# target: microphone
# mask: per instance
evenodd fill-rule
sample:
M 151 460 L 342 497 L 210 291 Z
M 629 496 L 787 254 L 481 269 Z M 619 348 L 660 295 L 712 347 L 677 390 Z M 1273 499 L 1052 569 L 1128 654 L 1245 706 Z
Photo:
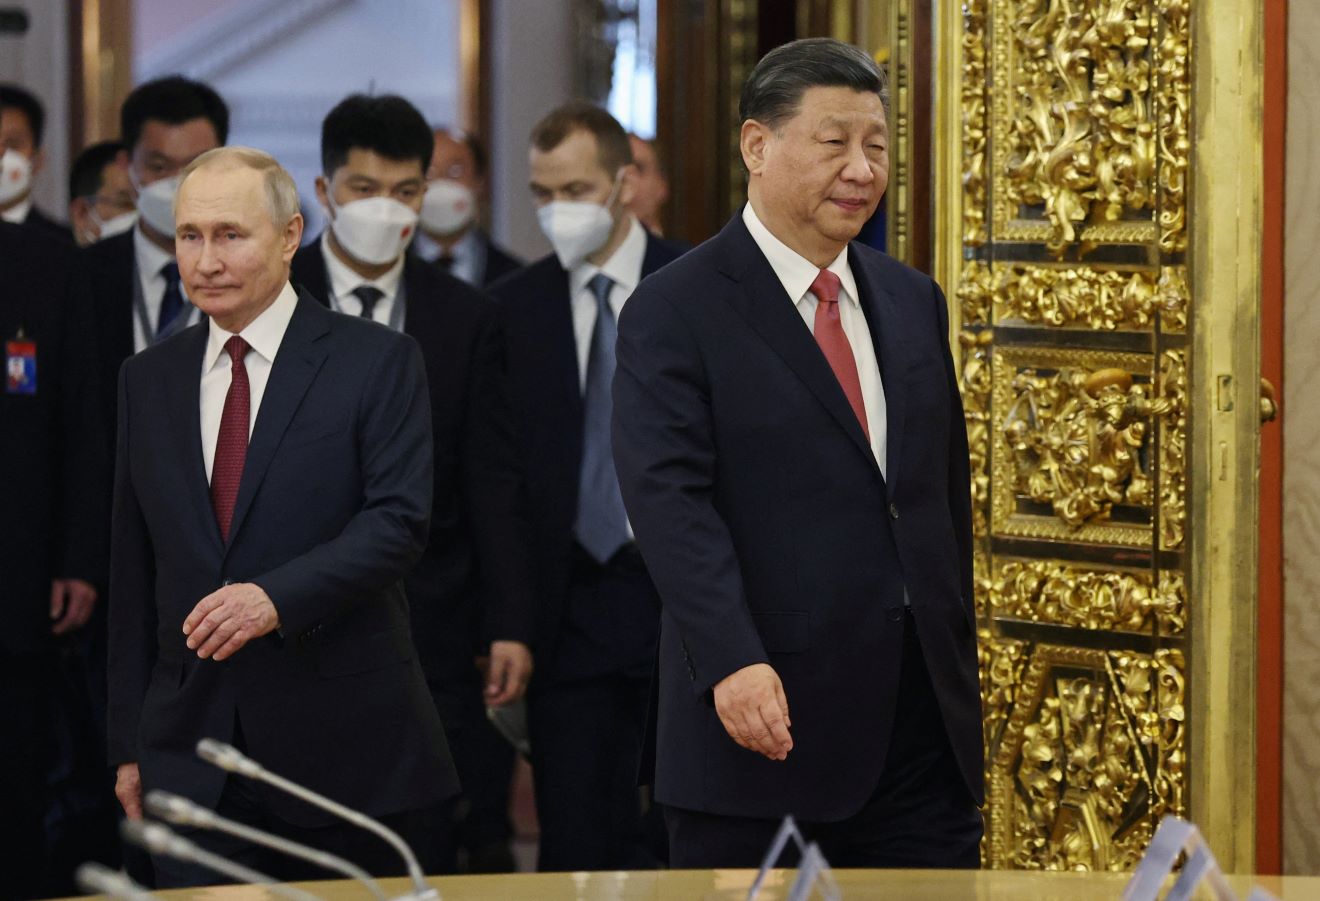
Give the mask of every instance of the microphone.
M 246 825 L 223 817 L 181 796 L 159 790 L 153 790 L 146 795 L 144 802 L 146 809 L 157 818 L 179 826 L 189 826 L 201 829 L 218 831 L 313 864 L 327 870 L 339 873 L 362 883 L 378 901 L 386 901 L 386 896 L 378 883 L 363 869 L 337 856 Z
M 121 826 L 121 833 L 124 839 L 147 850 L 152 854 L 169 857 L 194 864 L 240 882 L 263 885 L 271 892 L 293 901 L 320 901 L 316 896 L 296 888 L 278 883 L 271 877 L 201 848 L 193 842 L 178 835 L 162 824 L 143 821 L 124 820 Z
M 75 880 L 80 889 L 89 893 L 98 893 L 122 901 L 154 901 L 155 896 L 134 881 L 124 872 L 116 871 L 95 862 L 88 862 L 79 866 L 75 873 Z
M 278 775 L 273 773 L 232 746 L 209 738 L 203 738 L 197 743 L 196 752 L 201 759 L 223 770 L 263 782 L 377 835 L 395 848 L 405 862 L 415 891 L 401 897 L 395 901 L 441 901 L 438 891 L 427 883 L 423 872 L 413 852 L 399 835 L 378 821 Z

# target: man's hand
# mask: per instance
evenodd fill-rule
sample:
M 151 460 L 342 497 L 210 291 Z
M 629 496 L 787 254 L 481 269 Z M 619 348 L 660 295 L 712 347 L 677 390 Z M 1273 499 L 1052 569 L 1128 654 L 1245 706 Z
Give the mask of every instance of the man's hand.
M 92 614 L 97 597 L 97 592 L 94 586 L 82 579 L 56 579 L 52 581 L 49 610 L 53 634 L 60 635 L 78 629 L 86 623 Z
M 279 627 L 278 611 L 265 591 L 257 585 L 249 583 L 237 583 L 225 586 L 202 599 L 188 616 L 183 625 L 183 632 L 187 637 L 187 647 L 195 650 L 200 659 L 212 657 L 217 661 L 222 661 L 233 655 L 249 641 L 264 636 Z
M 716 684 L 713 691 L 716 710 L 728 734 L 739 746 L 763 755 L 772 760 L 784 761 L 794 745 L 788 729 L 791 725 L 788 706 L 780 678 L 769 664 L 753 664 L 731 674 Z
M 484 692 L 484 700 L 487 706 L 501 706 L 517 700 L 524 695 L 533 670 L 533 656 L 528 646 L 522 642 L 500 640 L 491 642 L 490 657 L 477 659 L 476 663 L 487 682 Z
M 115 794 L 129 820 L 140 820 L 142 816 L 142 789 L 138 763 L 126 763 L 118 766 L 116 775 Z

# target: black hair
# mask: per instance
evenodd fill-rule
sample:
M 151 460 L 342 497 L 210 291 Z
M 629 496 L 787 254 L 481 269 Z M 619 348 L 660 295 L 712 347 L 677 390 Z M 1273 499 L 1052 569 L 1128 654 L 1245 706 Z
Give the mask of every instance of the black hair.
M 155 120 L 172 125 L 179 125 L 198 118 L 205 118 L 213 125 L 219 145 L 227 143 L 229 123 L 229 110 L 220 95 L 208 85 L 175 75 L 147 82 L 134 89 L 125 100 L 121 108 L 121 140 L 130 153 L 136 146 L 148 121 Z
M 322 125 L 321 150 L 323 174 L 328 177 L 345 164 L 352 149 L 364 149 L 394 161 L 419 160 L 423 173 L 428 169 L 434 149 L 434 137 L 431 129 L 419 111 L 405 99 L 396 95 L 373 96 L 354 94 L 344 99 L 329 112 Z
M 40 148 L 42 144 L 45 120 L 44 107 L 38 98 L 28 90 L 12 83 L 0 84 L 0 109 L 17 109 L 25 115 L 33 135 L 33 148 Z
M 104 141 L 89 146 L 80 152 L 73 162 L 70 173 L 68 186 L 70 199 L 81 197 L 89 197 L 98 193 L 103 183 L 102 173 L 106 166 L 112 163 L 124 148 L 118 141 Z
M 878 94 L 887 111 L 889 103 L 888 81 L 884 71 L 873 58 L 858 47 L 830 38 L 807 38 L 785 44 L 772 50 L 759 61 L 743 85 L 739 105 L 740 120 L 754 119 L 775 130 L 797 113 L 803 94 L 812 87 L 846 87 L 856 91 Z

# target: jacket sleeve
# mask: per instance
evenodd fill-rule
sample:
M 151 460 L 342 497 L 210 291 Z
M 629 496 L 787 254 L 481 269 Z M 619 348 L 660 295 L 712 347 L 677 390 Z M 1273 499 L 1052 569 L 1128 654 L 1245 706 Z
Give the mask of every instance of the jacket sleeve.
M 155 558 L 151 540 L 134 488 L 131 472 L 130 360 L 121 367 L 119 381 L 118 425 L 111 538 L 110 582 L 108 600 L 108 762 L 113 766 L 138 761 L 138 738 L 142 707 L 156 654 Z
M 940 346 L 944 348 L 942 357 L 946 374 L 950 399 L 950 411 L 948 461 L 948 503 L 958 549 L 960 576 L 959 583 L 963 602 L 973 620 L 975 615 L 973 587 L 973 547 L 969 445 L 960 388 L 951 352 L 947 300 L 937 283 L 931 282 L 940 332 Z
M 251 580 L 268 594 L 278 610 L 283 634 L 298 636 L 314 625 L 336 617 L 354 605 L 369 600 L 408 574 L 425 549 L 431 509 L 433 476 L 433 452 L 429 398 L 420 350 L 412 337 L 398 335 L 398 340 L 381 350 L 368 375 L 357 413 L 358 446 L 362 469 L 363 505 L 337 537 Z
M 716 451 L 709 382 L 697 341 L 673 304 L 653 285 L 643 281 L 620 314 L 616 372 L 613 390 L 613 450 L 623 498 L 641 551 L 661 597 L 664 610 L 675 621 L 691 665 L 695 692 L 702 695 L 725 677 L 746 666 L 769 661 L 747 606 L 738 560 L 729 530 L 714 504 Z
M 481 584 L 482 608 L 481 640 L 484 649 L 493 640 L 515 640 L 531 645 L 536 625 L 536 603 L 528 545 L 529 537 L 523 474 L 516 443 L 515 425 L 508 390 L 504 345 L 497 306 L 489 302 L 479 323 L 474 343 L 461 450 L 461 480 L 465 507 L 470 513 Z

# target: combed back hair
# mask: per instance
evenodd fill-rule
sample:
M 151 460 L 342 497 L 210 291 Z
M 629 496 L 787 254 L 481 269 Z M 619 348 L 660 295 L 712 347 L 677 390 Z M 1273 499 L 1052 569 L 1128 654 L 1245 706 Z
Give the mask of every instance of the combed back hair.
M 43 105 L 35 95 L 23 87 L 10 83 L 0 84 L 0 109 L 16 109 L 22 112 L 27 120 L 33 137 L 33 148 L 41 148 L 43 139 L 45 120 L 45 113 Z
M 155 120 L 171 125 L 179 125 L 200 118 L 208 120 L 214 128 L 218 142 L 223 145 L 227 141 L 229 125 L 229 110 L 220 95 L 207 84 L 175 75 L 147 82 L 134 89 L 125 100 L 121 108 L 121 139 L 130 154 L 136 146 L 148 121 Z
M 842 87 L 878 95 L 887 113 L 889 106 L 889 88 L 886 74 L 873 58 L 858 47 L 830 38 L 807 38 L 781 45 L 768 53 L 758 62 L 744 84 L 739 101 L 739 116 L 742 121 L 755 120 L 777 131 L 798 112 L 804 92 L 813 87 Z
M 114 162 L 120 152 L 124 149 L 122 144 L 117 141 L 103 141 L 89 146 L 80 152 L 71 167 L 68 187 L 70 199 L 82 197 L 91 197 L 99 193 L 104 183 L 103 173 L 106 167 Z
M 233 146 L 216 148 L 199 155 L 185 167 L 182 173 L 181 184 L 193 173 L 204 168 L 248 168 L 262 174 L 268 210 L 277 229 L 283 229 L 300 211 L 299 200 L 294 180 L 273 156 L 263 151 L 248 147 Z M 178 193 L 176 194 L 175 211 L 177 216 Z
M 355 94 L 347 97 L 330 111 L 323 122 L 321 140 L 322 171 L 327 178 L 346 163 L 351 149 L 365 149 L 392 161 L 418 160 L 424 173 L 429 167 L 434 149 L 434 139 L 431 129 L 419 111 L 405 99 L 396 95 L 371 96 L 362 94 Z
M 632 149 L 625 130 L 609 112 L 591 103 L 575 101 L 555 109 L 537 123 L 531 132 L 531 143 L 534 148 L 543 153 L 552 151 L 573 133 L 582 131 L 593 135 L 597 144 L 599 166 L 612 176 L 621 168 L 633 163 Z

